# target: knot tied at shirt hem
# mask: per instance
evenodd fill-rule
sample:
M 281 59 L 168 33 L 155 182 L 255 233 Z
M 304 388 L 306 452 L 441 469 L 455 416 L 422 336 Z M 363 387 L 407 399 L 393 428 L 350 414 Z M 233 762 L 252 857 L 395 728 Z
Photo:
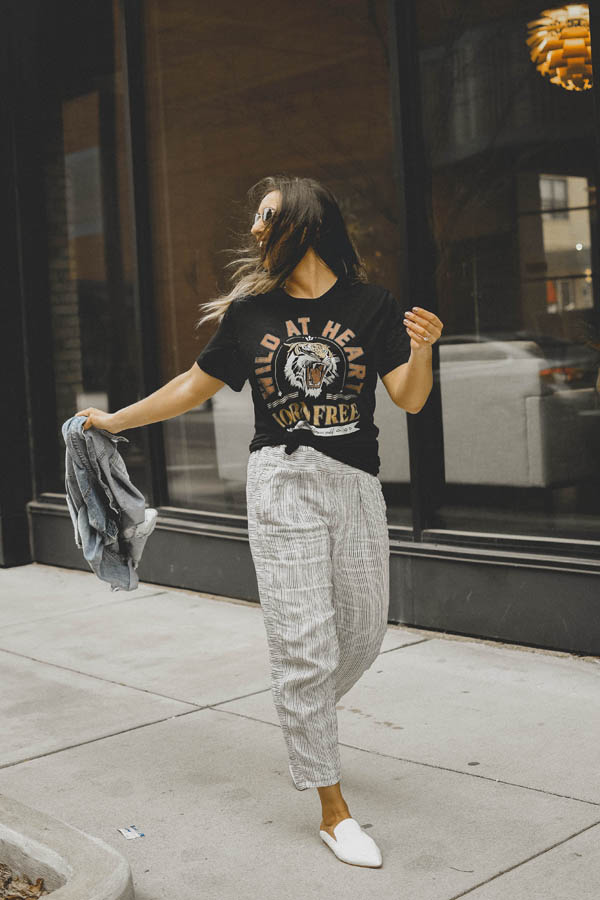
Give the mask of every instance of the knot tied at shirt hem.
M 300 445 L 302 439 L 300 434 L 296 433 L 292 433 L 285 443 L 285 453 L 290 456 Z

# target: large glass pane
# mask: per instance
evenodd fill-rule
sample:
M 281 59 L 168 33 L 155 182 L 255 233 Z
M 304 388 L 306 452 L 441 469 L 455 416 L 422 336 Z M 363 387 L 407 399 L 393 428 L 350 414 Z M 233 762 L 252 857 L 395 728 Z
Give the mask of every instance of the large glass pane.
M 79 409 L 91 406 L 111 411 L 139 400 L 137 372 L 138 340 L 133 297 L 133 251 L 124 129 L 123 80 L 116 0 L 112 3 L 82 4 L 73 0 L 65 0 L 48 8 L 44 44 L 48 57 L 42 140 L 45 173 L 49 287 L 52 321 L 52 343 L 56 394 L 57 438 L 64 450 L 60 426 Z M 130 444 L 118 444 L 134 484 L 145 493 L 148 489 L 140 429 L 126 432 Z M 44 490 L 64 492 L 64 452 L 60 454 L 61 466 Z
M 385 0 L 333 2 L 280 3 L 274 16 L 273 6 L 227 0 L 214 9 L 186 0 L 146 0 L 146 70 L 155 278 L 161 345 L 161 369 L 163 382 L 190 367 L 215 328 L 208 324 L 201 334 L 193 330 L 200 302 L 230 288 L 224 250 L 232 245 L 234 231 L 251 227 L 243 206 L 248 188 L 267 174 L 288 173 L 315 177 L 328 183 L 338 198 L 372 281 L 384 285 L 398 296 L 400 243 L 396 199 Z M 238 394 L 225 386 L 206 404 L 164 424 L 170 504 L 245 515 L 245 486 L 248 446 L 255 430 L 250 386 Z M 405 412 L 394 406 L 379 381 L 376 421 L 380 431 L 381 477 L 390 500 L 389 519 L 408 523 L 408 463 Z
M 543 77 L 530 55 L 528 23 L 538 20 L 547 6 L 504 0 L 491 5 L 427 0 L 416 3 L 426 156 L 431 176 L 431 217 L 437 249 L 437 286 L 440 317 L 445 325 L 439 348 L 446 487 L 434 527 L 597 540 L 600 526 L 600 435 L 598 299 L 598 248 L 595 235 L 597 150 L 594 142 L 592 91 L 568 89 Z M 572 25 L 581 32 L 586 19 L 578 12 L 581 21 Z

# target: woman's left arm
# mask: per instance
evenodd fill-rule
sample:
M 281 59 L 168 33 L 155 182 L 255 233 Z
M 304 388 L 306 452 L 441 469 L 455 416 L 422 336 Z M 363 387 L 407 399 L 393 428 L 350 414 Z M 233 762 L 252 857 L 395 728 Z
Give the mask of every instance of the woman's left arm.
M 432 345 L 440 338 L 443 328 L 443 323 L 434 313 L 419 307 L 413 307 L 412 311 L 406 311 L 404 323 L 411 340 L 411 354 L 408 362 L 389 373 L 382 380 L 395 404 L 409 412 L 415 414 L 421 410 L 427 401 L 433 385 L 432 362 Z

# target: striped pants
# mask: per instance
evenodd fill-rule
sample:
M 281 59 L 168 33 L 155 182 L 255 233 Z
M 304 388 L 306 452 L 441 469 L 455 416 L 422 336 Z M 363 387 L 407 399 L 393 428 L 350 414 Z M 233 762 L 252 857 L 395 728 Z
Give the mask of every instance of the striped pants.
M 272 695 L 286 744 L 292 781 L 298 790 L 335 784 L 341 779 L 336 704 L 377 657 L 386 631 L 389 606 L 389 542 L 385 501 L 378 477 L 333 459 L 310 446 L 301 445 L 287 456 L 284 445 L 263 447 L 250 453 L 247 470 L 247 502 L 249 542 L 255 568 L 269 651 Z

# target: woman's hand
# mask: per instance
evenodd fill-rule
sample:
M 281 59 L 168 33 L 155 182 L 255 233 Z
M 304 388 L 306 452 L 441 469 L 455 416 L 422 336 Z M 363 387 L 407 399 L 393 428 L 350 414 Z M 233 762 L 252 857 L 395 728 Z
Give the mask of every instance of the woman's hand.
M 406 311 L 404 322 L 411 340 L 411 350 L 415 349 L 419 350 L 430 347 L 440 338 L 443 328 L 443 323 L 434 313 L 418 307 L 413 307 L 412 311 Z
M 103 429 L 108 431 L 113 434 L 118 433 L 119 429 L 116 424 L 114 415 L 93 407 L 89 407 L 75 413 L 76 416 L 86 416 L 87 419 L 83 426 L 83 431 L 87 430 L 92 426 L 98 429 Z

